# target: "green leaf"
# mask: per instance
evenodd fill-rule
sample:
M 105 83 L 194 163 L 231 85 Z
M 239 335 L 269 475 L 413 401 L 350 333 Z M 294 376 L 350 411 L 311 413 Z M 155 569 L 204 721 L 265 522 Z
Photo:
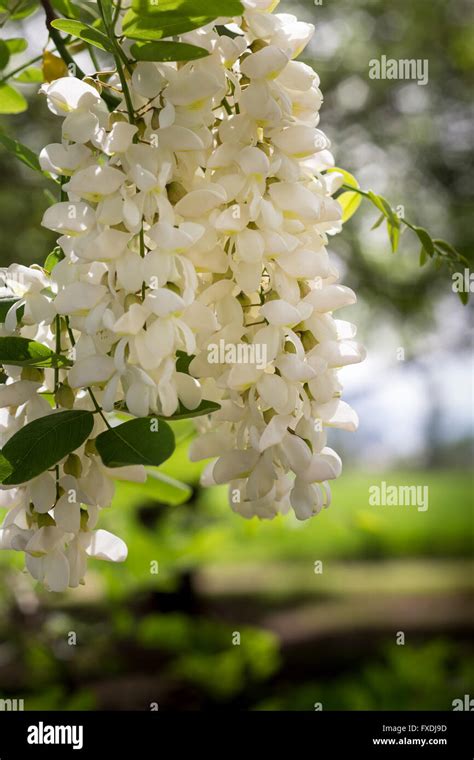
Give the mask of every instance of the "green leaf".
M 0 85 L 0 114 L 17 114 L 27 110 L 28 105 L 26 100 L 22 94 L 9 85 L 4 83 Z
M 460 262 L 464 264 L 469 267 L 470 265 L 469 260 L 448 242 L 444 240 L 440 239 L 434 239 L 433 242 L 436 248 L 443 253 L 450 257 L 453 261 Z
M 102 0 L 102 7 L 107 26 L 110 26 L 112 21 L 113 15 L 113 13 L 112 0 Z
M 5 445 L 1 453 L 4 460 L 8 462 L 11 467 L 11 472 L 1 480 L 4 485 L 17 485 L 28 481 L 48 470 L 59 462 L 66 456 L 80 447 L 88 438 L 93 430 L 94 418 L 92 413 L 84 410 L 68 410 L 51 414 L 32 421 L 12 436 Z M 6 468 L 0 464 L 1 472 Z
M 18 141 L 11 138 L 0 132 L 0 143 L 14 156 L 23 163 L 30 168 L 41 173 L 42 172 L 37 155 L 29 148 Z
M 341 206 L 343 211 L 342 220 L 343 223 L 347 222 L 353 215 L 359 207 L 362 199 L 361 195 L 355 192 L 347 191 L 338 196 L 337 199 Z
M 368 196 L 372 202 L 382 213 L 385 217 L 387 216 L 387 212 L 384 203 L 382 203 L 382 198 L 374 193 L 374 192 L 369 190 L 367 193 Z
M 48 188 L 44 188 L 43 191 L 44 196 L 48 204 L 53 204 L 57 202 L 57 199 L 54 195 Z M 59 181 L 58 184 L 60 184 Z
M 5 41 L 0 39 L 0 70 L 3 70 L 8 64 L 10 57 L 10 51 Z
M 61 13 L 61 15 L 65 16 L 70 19 L 79 19 L 81 11 L 79 7 L 71 2 L 70 0 L 51 0 L 52 6 Z
M 397 227 L 400 225 L 400 221 L 390 205 L 387 200 L 380 195 L 375 194 L 374 192 L 369 190 L 367 194 L 370 199 L 375 206 L 384 214 L 386 218 L 390 220 L 393 226 Z
M 9 461 L 5 458 L 0 451 L 0 483 L 3 483 L 4 480 L 12 474 L 13 468 Z
M 429 256 L 431 256 L 434 254 L 435 250 L 434 244 L 429 233 L 425 229 L 421 227 L 413 226 L 412 228 L 418 237 L 424 249 Z
M 157 470 L 147 472 L 148 477 L 146 483 L 142 486 L 137 486 L 141 491 L 144 487 L 156 500 L 169 505 L 177 506 L 186 502 L 192 494 L 192 488 L 186 484 L 179 481 Z
M 55 28 L 65 33 L 81 39 L 86 42 L 96 47 L 105 51 L 112 52 L 113 48 L 112 44 L 106 35 L 100 31 L 88 25 L 76 20 L 62 19 L 58 19 L 53 21 L 51 25 Z
M 198 407 L 192 410 L 187 409 L 180 401 L 177 411 L 170 417 L 164 418 L 171 421 L 186 419 L 210 414 L 221 408 L 219 404 L 208 400 L 203 400 Z
M 72 365 L 72 362 L 64 356 L 57 354 L 47 346 L 33 340 L 26 338 L 14 336 L 0 337 L 0 364 L 26 367 L 27 366 L 46 368 L 53 368 L 68 367 Z
M 422 267 L 426 262 L 428 257 L 427 254 L 426 249 L 422 246 L 421 251 L 420 249 L 419 266 Z
M 160 14 L 159 20 L 156 13 L 154 16 L 145 16 L 135 14 L 133 10 L 129 10 L 125 15 L 122 26 L 124 36 L 131 39 L 155 41 L 167 37 L 181 34 L 203 26 L 213 21 L 216 16 L 210 16 L 199 15 L 195 10 L 192 16 L 187 17 L 169 14 Z
M 6 4 L 7 9 L 10 11 L 14 11 L 9 17 L 10 19 L 15 20 L 19 20 L 27 17 L 37 11 L 39 6 L 37 0 L 23 0 L 23 2 L 19 2 L 18 0 L 10 0 Z
M 42 83 L 44 80 L 43 72 L 41 68 L 34 67 L 30 67 L 23 70 L 18 76 L 14 77 L 14 81 L 19 83 L 32 84 Z
M 469 292 L 465 291 L 460 291 L 459 290 L 458 295 L 463 305 L 467 305 L 467 304 L 469 301 Z
M 195 357 L 195 355 L 189 355 L 179 349 L 176 353 L 177 358 L 176 363 L 176 371 L 185 374 L 189 374 L 189 366 L 192 361 Z
M 44 268 L 50 275 L 57 263 L 65 258 L 64 254 L 62 250 L 58 245 L 48 254 L 44 264 Z
M 372 225 L 371 230 L 375 230 L 377 228 L 381 225 L 385 218 L 385 214 L 383 212 L 378 218 L 374 224 Z
M 458 258 L 460 254 L 450 243 L 441 239 L 435 239 L 433 242 L 436 247 L 443 252 L 454 258 Z
M 391 220 L 387 218 L 387 228 L 391 245 L 392 251 L 394 253 L 397 251 L 399 243 L 400 231 L 399 225 L 392 224 Z
M 142 61 L 158 61 L 163 62 L 186 61 L 207 57 L 209 54 L 206 49 L 196 46 L 188 44 L 165 41 L 140 44 L 136 43 L 131 46 L 131 52 L 135 59 Z
M 0 298 L 0 324 L 4 323 L 7 314 L 11 307 L 21 299 L 13 296 L 12 297 Z M 24 311 L 24 306 L 21 306 L 17 311 L 17 323 L 21 318 Z
M 22 52 L 27 49 L 28 45 L 27 40 L 22 37 L 17 37 L 15 38 L 10 38 L 5 40 L 5 44 L 6 44 L 9 50 L 11 55 L 13 55 Z
M 157 0 L 132 0 L 132 9 L 138 15 L 147 15 L 170 14 L 178 16 L 195 16 L 197 8 L 201 14 L 215 18 L 222 16 L 226 17 L 239 16 L 244 12 L 243 4 L 238 0 L 197 0 Z
M 96 448 L 105 465 L 112 468 L 138 464 L 150 466 L 158 466 L 171 456 L 175 447 L 175 443 L 173 431 L 166 422 L 155 417 L 145 417 L 131 420 L 106 431 L 100 434 L 96 440 Z

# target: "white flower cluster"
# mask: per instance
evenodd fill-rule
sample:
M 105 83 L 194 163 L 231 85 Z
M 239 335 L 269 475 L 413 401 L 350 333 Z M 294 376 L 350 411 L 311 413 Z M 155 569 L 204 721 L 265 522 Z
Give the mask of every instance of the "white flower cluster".
M 69 586 L 74 588 L 84 581 L 88 556 L 121 563 L 127 556 L 127 547 L 120 538 L 103 529 L 95 530 L 101 508 L 109 506 L 114 494 L 114 478 L 143 482 L 147 477 L 143 467 L 125 467 L 111 470 L 103 465 L 90 440 L 65 459 L 52 472 L 48 471 L 17 487 L 2 486 L 0 492 L 0 507 L 8 508 L 0 533 L 0 548 L 25 552 L 26 566 L 31 575 L 52 591 L 62 591 Z M 0 386 L 0 434 L 2 447 L 26 425 L 54 413 L 48 398 L 55 398 L 57 411 L 73 408 L 94 409 L 89 396 L 82 390 L 75 392 L 69 385 L 65 376 L 63 382 L 57 384 L 54 370 L 6 365 L 2 369 L 7 378 Z M 52 349 L 56 344 L 56 286 L 41 268 L 13 265 L 2 271 L 1 296 L 15 299 L 0 330 L 0 336 L 16 335 L 38 341 Z M 100 417 L 96 417 L 91 439 L 104 430 L 105 426 Z M 17 328 L 18 313 L 22 313 L 21 327 Z M 32 442 L 41 448 L 40 440 Z M 61 335 L 64 344 L 68 335 Z
M 63 256 L 49 275 L 39 268 L 10 267 L 5 285 L 21 299 L 9 310 L 2 334 L 20 334 L 67 353 L 74 362 L 70 369 L 42 371 L 5 367 L 9 379 L 0 388 L 3 443 L 28 422 L 53 412 L 43 393 L 55 393 L 56 407 L 112 411 L 119 405 L 138 418 L 152 414 L 171 417 L 180 404 L 193 411 L 205 398 L 220 403 L 220 410 L 199 420 L 199 434 L 191 446 L 191 459 L 218 458 L 204 470 L 205 485 L 229 483 L 231 507 L 246 517 L 270 518 L 293 507 L 298 519 L 306 519 L 330 503 L 327 481 L 341 474 L 341 458 L 326 445 L 326 427 L 356 428 L 357 416 L 342 400 L 336 369 L 363 359 L 352 324 L 332 318 L 332 311 L 356 301 L 353 291 L 341 285 L 326 252 L 327 235 L 340 230 L 341 208 L 332 196 L 342 184 L 342 174 L 322 172 L 334 165 L 326 136 L 317 128 L 322 98 L 317 75 L 308 65 L 294 61 L 311 37 L 314 28 L 287 14 L 272 14 L 269 1 L 246 0 L 246 14 L 221 35 L 213 25 L 183 35 L 181 40 L 208 49 L 208 57 L 182 64 L 137 62 L 128 78 L 128 96 L 109 114 L 96 82 L 65 77 L 42 87 L 51 112 L 63 117 L 61 142 L 46 146 L 39 157 L 43 169 L 62 179 L 62 201 L 47 209 L 42 224 L 58 233 Z M 105 531 L 94 531 L 99 509 L 111 503 L 114 477 L 145 479 L 142 466 L 107 470 L 90 440 L 56 468 L 23 485 L 2 491 L 3 505 L 10 507 L 0 535 L 0 547 L 25 551 L 29 571 L 54 591 L 83 582 L 87 554 L 120 562 L 127 554 L 123 542 Z M 263 346 L 264 363 L 209 362 L 209 349 L 220 342 Z M 180 352 L 194 357 L 188 368 L 176 369 Z M 91 439 L 105 428 L 97 415 Z M 118 76 L 110 82 L 120 89 Z

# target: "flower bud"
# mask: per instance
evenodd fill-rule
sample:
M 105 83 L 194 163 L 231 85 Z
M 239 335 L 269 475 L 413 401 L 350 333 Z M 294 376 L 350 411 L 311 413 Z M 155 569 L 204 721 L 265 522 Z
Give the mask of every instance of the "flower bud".
M 21 380 L 44 383 L 44 370 L 39 368 L 31 367 L 23 367 L 21 373 Z
M 63 470 L 65 474 L 70 475 L 76 478 L 80 478 L 82 474 L 82 465 L 80 457 L 77 454 L 71 453 L 66 460 L 63 466 Z
M 43 514 L 37 514 L 37 519 L 36 521 L 39 528 L 51 526 L 55 526 L 55 522 L 53 518 L 48 514 L 50 513 L 45 513 Z
M 97 455 L 97 451 L 95 441 L 95 439 L 90 439 L 86 442 L 85 447 L 85 454 L 88 456 L 92 456 Z
M 187 194 L 185 188 L 178 182 L 174 181 L 167 185 L 168 198 L 171 204 L 175 205 Z
M 57 406 L 68 409 L 73 409 L 75 401 L 75 395 L 73 390 L 67 385 L 61 384 L 55 394 L 55 399 Z

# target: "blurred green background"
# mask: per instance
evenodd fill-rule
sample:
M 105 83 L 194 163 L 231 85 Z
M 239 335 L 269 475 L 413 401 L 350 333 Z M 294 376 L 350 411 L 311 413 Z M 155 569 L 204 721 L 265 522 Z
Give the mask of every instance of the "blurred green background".
M 330 247 L 344 281 L 358 291 L 360 303 L 343 315 L 359 324 L 359 335 L 370 351 L 365 364 L 345 371 L 346 399 L 358 409 L 362 421 L 358 434 L 333 435 L 332 443 L 344 456 L 345 471 L 333 488 L 333 505 L 310 522 L 299 523 L 290 516 L 271 522 L 245 521 L 227 508 L 225 489 L 204 490 L 199 487 L 200 467 L 187 462 L 188 422 L 176 426 L 180 444 L 159 479 L 153 478 L 144 486 L 120 484 L 113 506 L 104 512 L 100 524 L 126 539 L 130 554 L 125 566 L 91 561 L 87 585 L 66 595 L 48 595 L 18 570 L 22 560 L 11 552 L 0 555 L 0 698 L 24 698 L 26 709 L 214 709 L 283 710 L 345 709 L 450 710 L 453 700 L 474 693 L 472 592 L 473 412 L 471 307 L 461 306 L 446 272 L 418 266 L 418 244 L 406 234 L 400 253 L 392 255 L 384 230 L 369 231 L 377 213 L 364 206 Z M 371 187 L 405 209 L 406 218 L 447 239 L 472 261 L 472 172 L 469 165 L 473 139 L 469 85 L 474 62 L 474 25 L 468 23 L 473 8 L 467 0 L 401 0 L 396 4 L 381 0 L 328 0 L 321 5 L 282 1 L 279 9 L 316 24 L 316 35 L 302 57 L 319 71 L 324 98 L 320 127 L 330 136 L 337 163 L 355 174 L 364 188 Z M 43 262 L 54 241 L 39 224 L 48 200 L 40 180 L 0 150 L 0 264 Z M 31 101 L 28 113 L 0 120 L 1 128 L 36 149 L 59 138 L 59 125 L 30 88 Z M 369 60 L 380 57 L 429 59 L 429 84 L 368 79 Z M 382 483 L 429 487 L 429 509 L 369 505 L 369 487 Z M 5 36 L 27 33 L 31 56 L 46 42 L 40 12 L 3 29 Z M 165 476 L 188 483 L 169 505 Z

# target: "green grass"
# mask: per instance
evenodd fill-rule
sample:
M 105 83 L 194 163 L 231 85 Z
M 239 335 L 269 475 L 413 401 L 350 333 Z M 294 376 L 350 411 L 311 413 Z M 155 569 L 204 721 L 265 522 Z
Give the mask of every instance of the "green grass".
M 447 557 L 472 555 L 473 541 L 472 522 L 473 482 L 470 473 L 405 471 L 372 474 L 347 471 L 332 487 L 333 498 L 331 506 L 309 521 L 300 523 L 291 515 L 270 522 L 240 521 L 238 516 L 222 517 L 232 524 L 232 552 L 234 558 L 321 559 L 332 557 L 345 558 L 372 558 L 408 556 L 430 556 Z M 423 484 L 429 487 L 429 505 L 427 511 L 421 513 L 416 507 L 400 506 L 369 506 L 369 487 L 382 481 L 395 485 Z M 203 494 L 200 498 L 215 511 L 225 509 L 225 488 Z
M 188 568 L 245 564 L 265 572 L 272 563 L 311 564 L 318 560 L 384 560 L 408 558 L 447 559 L 472 557 L 472 518 L 473 482 L 471 473 L 460 471 L 405 471 L 369 473 L 346 471 L 332 486 L 333 498 L 331 506 L 310 521 L 298 522 L 292 513 L 271 521 L 245 520 L 233 512 L 227 504 L 226 487 L 200 489 L 197 485 L 202 465 L 187 463 L 186 444 L 182 443 L 172 458 L 159 470 L 198 489 L 190 502 L 171 506 L 163 504 L 165 493 L 162 482 L 151 479 L 144 485 L 118 483 L 112 507 L 101 512 L 99 525 L 123 537 L 130 549 L 126 564 L 117 566 L 93 560 L 90 564 L 100 588 L 104 582 L 121 595 L 131 586 L 173 587 L 178 572 Z M 429 509 L 424 512 L 405 506 L 369 506 L 369 488 L 383 480 L 392 485 L 421 485 L 429 487 Z M 0 565 L 21 564 L 21 553 L 0 552 Z M 138 516 L 140 507 L 155 504 L 151 521 L 143 522 Z M 153 560 L 159 563 L 159 575 L 150 574 L 150 564 Z
M 201 509 L 208 517 L 206 543 L 214 543 L 212 536 L 215 531 L 223 541 L 222 530 L 226 535 L 225 545 L 216 548 L 220 559 L 272 557 L 276 559 L 292 558 L 345 557 L 376 558 L 383 556 L 472 556 L 473 538 L 474 477 L 470 472 L 459 470 L 427 471 L 415 470 L 400 470 L 371 473 L 347 469 L 332 485 L 332 505 L 311 520 L 303 523 L 297 521 L 292 514 L 272 521 L 244 520 L 232 512 L 227 504 L 227 487 L 218 487 L 198 491 L 198 501 Z M 424 512 L 409 506 L 370 506 L 369 501 L 369 488 L 384 481 L 389 485 L 416 485 L 428 487 L 428 509 Z M 187 456 L 187 442 L 177 447 L 174 456 L 160 468 L 167 475 L 196 486 L 204 464 L 189 462 Z M 188 429 L 183 427 L 178 431 L 184 436 Z
M 101 514 L 100 524 L 122 536 L 129 546 L 129 556 L 125 565 L 117 566 L 96 562 L 91 562 L 120 594 L 129 585 L 172 587 L 177 573 L 187 568 L 252 564 L 263 573 L 273 563 L 312 564 L 318 560 L 384 560 L 408 558 L 468 558 L 472 556 L 472 479 L 469 473 L 457 472 L 402 471 L 372 474 L 347 471 L 333 486 L 333 503 L 310 521 L 298 522 L 291 513 L 271 521 L 245 520 L 231 511 L 227 503 L 226 488 L 198 489 L 192 502 L 171 507 L 159 506 L 153 511 L 157 522 L 145 525 L 137 517 L 137 508 L 153 499 L 153 485 L 148 483 L 146 487 L 120 483 L 112 507 Z M 382 481 L 400 485 L 421 484 L 429 487 L 429 509 L 420 513 L 416 507 L 377 507 L 369 505 L 369 487 Z M 195 466 L 189 469 L 174 457 L 163 469 L 170 475 L 195 484 L 199 473 Z M 150 574 L 151 561 L 159 561 L 159 575 Z

